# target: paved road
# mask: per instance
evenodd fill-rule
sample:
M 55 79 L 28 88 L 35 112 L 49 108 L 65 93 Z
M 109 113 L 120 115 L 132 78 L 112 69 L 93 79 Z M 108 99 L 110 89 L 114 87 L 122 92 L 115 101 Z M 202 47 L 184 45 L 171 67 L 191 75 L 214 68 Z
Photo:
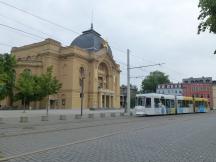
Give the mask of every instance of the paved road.
M 56 162 L 109 162 L 121 162 L 170 161 L 216 161 L 216 156 L 215 152 L 216 148 L 216 113 L 208 113 L 206 114 L 196 114 L 172 116 L 165 116 L 138 118 L 120 118 L 92 121 L 87 121 L 79 123 L 68 123 L 52 125 L 52 130 L 47 126 L 38 126 L 34 128 L 34 131 L 30 130 L 25 134 L 20 134 L 20 129 L 15 136 L 7 136 L 7 135 L 0 137 L 0 150 L 5 157 L 15 156 L 9 161 L 18 161 L 23 162 L 27 161 Z

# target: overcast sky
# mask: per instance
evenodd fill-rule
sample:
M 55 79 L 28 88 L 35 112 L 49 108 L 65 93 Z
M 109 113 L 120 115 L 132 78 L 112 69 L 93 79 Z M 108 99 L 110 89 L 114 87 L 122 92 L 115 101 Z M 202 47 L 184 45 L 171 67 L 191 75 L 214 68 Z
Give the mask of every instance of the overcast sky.
M 37 0 L 0 0 L 0 1 L 5 2 L 44 18 L 71 29 L 79 33 L 90 28 L 92 9 L 94 14 L 93 15 L 94 29 L 102 35 L 102 37 L 108 41 L 112 49 L 115 60 L 120 64 L 122 72 L 121 75 L 121 83 L 126 85 L 126 50 L 128 47 L 131 51 L 131 66 L 138 66 L 159 63 L 166 63 L 160 66 L 145 68 L 141 70 L 137 69 L 131 71 L 131 76 L 147 76 L 151 71 L 158 70 L 162 71 L 169 75 L 172 82 L 181 82 L 182 78 L 209 76 L 216 80 L 216 57 L 212 54 L 215 48 L 216 35 L 205 33 L 197 36 L 197 30 L 198 22 L 197 18 L 199 14 L 198 4 L 198 0 L 159 0 L 155 1 L 149 0 L 111 0 L 107 1 L 103 0 Z M 42 37 L 40 38 L 26 35 L 20 32 L 16 31 L 0 26 L 0 53 L 10 52 L 11 46 L 20 46 L 41 41 L 46 38 L 50 37 L 59 41 L 65 46 L 68 46 L 77 35 L 74 33 L 44 22 L 0 3 L 0 24 L 8 25 Z M 135 84 L 139 87 L 143 78 L 132 79 L 130 83 Z M 119 52 L 124 50 L 125 53 Z

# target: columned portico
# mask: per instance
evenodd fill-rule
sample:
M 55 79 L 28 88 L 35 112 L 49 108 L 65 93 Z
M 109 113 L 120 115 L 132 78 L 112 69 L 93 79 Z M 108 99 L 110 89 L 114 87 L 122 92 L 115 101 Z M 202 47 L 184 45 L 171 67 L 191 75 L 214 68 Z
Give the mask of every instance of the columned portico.
M 99 104 L 98 107 L 101 108 L 113 108 L 113 97 L 114 93 L 113 91 L 100 89 L 98 94 L 99 96 L 98 95 L 99 100 Z

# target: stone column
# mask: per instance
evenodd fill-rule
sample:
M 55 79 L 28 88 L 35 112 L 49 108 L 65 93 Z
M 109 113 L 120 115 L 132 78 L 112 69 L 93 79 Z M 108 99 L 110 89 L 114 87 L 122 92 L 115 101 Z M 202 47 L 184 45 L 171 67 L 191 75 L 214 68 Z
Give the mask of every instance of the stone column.
M 111 102 L 112 98 L 111 100 L 111 95 L 109 95 L 109 108 L 112 108 L 112 100 Z
M 104 108 L 106 108 L 106 95 L 104 95 Z
M 113 96 L 111 96 L 111 103 L 112 109 L 114 107 L 113 104 Z
M 102 108 L 103 107 L 102 102 L 102 97 L 103 97 L 102 93 L 99 93 L 99 108 Z

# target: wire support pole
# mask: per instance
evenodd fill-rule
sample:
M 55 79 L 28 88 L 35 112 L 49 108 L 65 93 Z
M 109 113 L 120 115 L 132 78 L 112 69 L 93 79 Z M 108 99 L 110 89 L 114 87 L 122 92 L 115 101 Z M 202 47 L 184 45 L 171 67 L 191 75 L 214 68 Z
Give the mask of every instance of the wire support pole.
M 125 113 L 129 113 L 130 111 L 130 51 L 131 50 L 127 49 L 127 106 L 125 110 Z

